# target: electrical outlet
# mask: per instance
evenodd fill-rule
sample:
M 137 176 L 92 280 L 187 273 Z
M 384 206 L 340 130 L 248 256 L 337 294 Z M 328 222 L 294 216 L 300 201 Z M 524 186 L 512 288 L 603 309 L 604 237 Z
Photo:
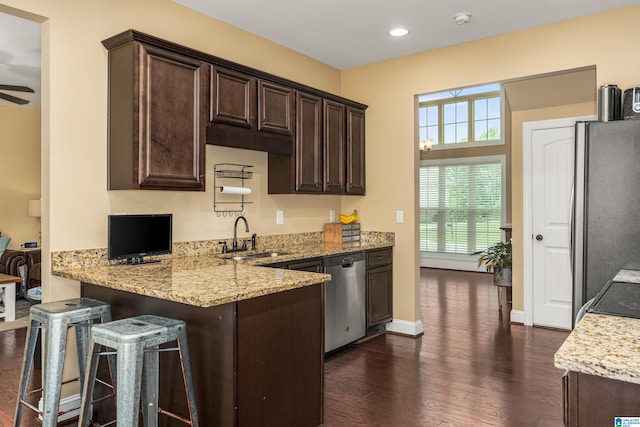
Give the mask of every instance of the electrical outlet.
M 284 222 L 284 214 L 282 210 L 277 210 L 276 213 L 276 224 L 278 225 L 282 225 Z
M 403 210 L 397 210 L 396 213 L 396 223 L 400 223 L 399 224 L 404 222 L 404 214 Z
M 336 214 L 335 210 L 330 210 L 330 215 L 329 222 L 331 223 L 335 223 L 336 221 Z

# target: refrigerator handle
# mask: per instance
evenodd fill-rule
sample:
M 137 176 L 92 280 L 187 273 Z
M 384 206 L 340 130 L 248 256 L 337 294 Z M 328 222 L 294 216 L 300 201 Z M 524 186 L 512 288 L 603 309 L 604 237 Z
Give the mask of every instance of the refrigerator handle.
M 574 199 L 575 193 L 574 195 L 575 187 L 575 176 L 573 181 L 572 181 L 570 197 L 570 202 L 569 225 L 569 245 L 570 263 L 571 277 L 574 278 L 574 271 L 575 267 L 574 265 L 573 242 L 573 238 L 574 210 L 574 205 L 575 201 Z

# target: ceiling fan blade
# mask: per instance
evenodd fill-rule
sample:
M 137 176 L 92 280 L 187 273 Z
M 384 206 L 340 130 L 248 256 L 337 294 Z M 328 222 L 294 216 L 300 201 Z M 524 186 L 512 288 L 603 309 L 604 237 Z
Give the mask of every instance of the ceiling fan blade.
M 30 88 L 25 86 L 5 85 L 0 84 L 0 90 L 6 90 L 24 92 L 34 93 L 34 90 Z
M 0 99 L 4 99 L 11 102 L 21 105 L 25 105 L 25 104 L 29 103 L 29 101 L 24 99 L 19 98 L 0 92 Z

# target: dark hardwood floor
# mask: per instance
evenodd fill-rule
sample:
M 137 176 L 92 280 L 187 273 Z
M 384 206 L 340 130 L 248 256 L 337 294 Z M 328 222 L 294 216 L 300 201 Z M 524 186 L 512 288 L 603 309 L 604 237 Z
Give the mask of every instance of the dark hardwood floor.
M 497 292 L 489 274 L 421 269 L 420 298 L 424 335 L 417 339 L 387 334 L 349 348 L 328 359 L 325 364 L 325 427 L 366 426 L 414 427 L 423 426 L 529 426 L 546 427 L 561 426 L 561 371 L 553 367 L 553 355 L 569 332 L 509 324 L 508 311 L 498 312 Z M 8 425 L 6 419 L 13 419 L 26 329 L 0 332 L 0 427 Z M 22 424 L 27 427 L 38 426 L 27 409 L 30 421 Z
M 427 269 L 421 269 L 420 299 L 424 336 L 417 339 L 388 334 L 356 346 L 325 362 L 325 426 L 534 426 L 541 427 L 562 426 L 561 371 L 553 367 L 553 355 L 567 336 L 568 332 L 510 324 L 506 310 L 501 314 L 498 310 L 497 289 L 491 284 L 492 276 L 487 274 Z

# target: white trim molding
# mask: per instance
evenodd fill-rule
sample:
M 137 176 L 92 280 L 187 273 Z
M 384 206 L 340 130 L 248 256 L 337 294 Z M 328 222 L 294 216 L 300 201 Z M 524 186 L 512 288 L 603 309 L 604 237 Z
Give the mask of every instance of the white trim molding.
M 525 318 L 525 312 L 521 310 L 511 310 L 510 315 L 510 321 L 513 323 L 519 323 L 524 324 Z
M 414 322 L 405 321 L 405 320 L 394 319 L 389 323 L 385 326 L 388 332 L 396 333 L 409 336 L 417 337 L 423 334 L 423 325 L 421 319 Z

